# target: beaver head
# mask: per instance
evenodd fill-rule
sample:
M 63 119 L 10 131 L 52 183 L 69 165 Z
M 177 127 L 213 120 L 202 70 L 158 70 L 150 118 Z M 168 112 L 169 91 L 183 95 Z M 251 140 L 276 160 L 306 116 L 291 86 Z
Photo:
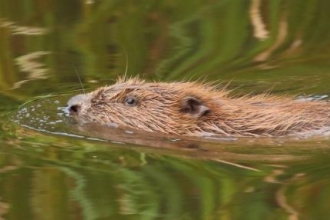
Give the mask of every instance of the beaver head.
M 218 105 L 218 101 L 220 97 L 225 95 L 225 92 L 215 92 L 213 88 L 198 84 L 189 82 L 179 83 L 148 83 L 138 79 L 120 80 L 114 85 L 100 88 L 93 92 L 87 94 L 74 96 L 68 101 L 69 110 L 72 116 L 79 122 L 93 122 L 103 124 L 115 124 L 126 127 L 151 132 L 160 132 L 168 134 L 178 134 L 193 135 L 204 130 L 197 125 L 212 118 L 212 109 Z

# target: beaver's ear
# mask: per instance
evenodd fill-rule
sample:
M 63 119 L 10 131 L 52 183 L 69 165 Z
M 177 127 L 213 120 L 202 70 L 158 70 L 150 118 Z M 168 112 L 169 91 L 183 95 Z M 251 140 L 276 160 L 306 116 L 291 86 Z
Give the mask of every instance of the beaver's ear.
M 181 103 L 181 111 L 185 113 L 188 113 L 196 117 L 204 116 L 210 112 L 210 110 L 207 106 L 203 105 L 199 99 L 191 96 L 188 96 L 184 97 Z

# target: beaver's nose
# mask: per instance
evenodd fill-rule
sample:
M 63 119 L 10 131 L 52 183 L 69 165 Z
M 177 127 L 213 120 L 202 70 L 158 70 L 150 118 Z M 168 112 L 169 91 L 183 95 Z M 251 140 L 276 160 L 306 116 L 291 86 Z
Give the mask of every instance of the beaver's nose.
M 68 107 L 70 114 L 79 114 L 79 113 L 81 110 L 81 106 L 77 104 L 76 105 L 72 105 Z
M 82 107 L 83 105 L 86 106 L 89 100 L 89 96 L 88 95 L 84 95 L 80 94 L 82 95 L 77 95 L 73 97 L 69 100 L 67 104 L 68 108 L 68 111 L 73 115 L 78 115 L 82 111 Z

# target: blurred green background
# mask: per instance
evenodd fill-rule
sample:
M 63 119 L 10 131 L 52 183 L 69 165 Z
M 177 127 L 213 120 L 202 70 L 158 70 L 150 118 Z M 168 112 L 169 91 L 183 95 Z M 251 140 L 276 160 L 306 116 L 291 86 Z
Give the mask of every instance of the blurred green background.
M 162 81 L 196 80 L 227 83 L 238 94 L 270 92 L 276 94 L 290 94 L 316 99 L 327 99 L 329 94 L 330 77 L 330 0 L 287 1 L 245 0 L 183 0 L 179 1 L 125 0 L 0 0 L 0 215 L 0 219 L 162 219 L 174 220 L 201 219 L 328 219 L 330 214 L 330 169 L 328 156 L 330 143 L 327 138 L 304 140 L 189 140 L 116 135 L 114 137 L 125 141 L 92 139 L 78 134 L 61 113 L 61 108 L 71 96 L 82 92 L 79 76 L 85 89 L 89 91 L 100 86 L 111 84 L 126 72 L 128 76 L 139 76 L 144 79 Z

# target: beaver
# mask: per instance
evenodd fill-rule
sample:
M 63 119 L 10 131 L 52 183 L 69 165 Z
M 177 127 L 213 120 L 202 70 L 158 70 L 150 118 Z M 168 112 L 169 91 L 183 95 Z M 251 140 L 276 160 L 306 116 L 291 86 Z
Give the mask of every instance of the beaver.
M 198 137 L 216 135 L 228 137 L 276 137 L 321 132 L 330 127 L 330 104 L 326 101 L 300 100 L 293 97 L 269 95 L 270 94 L 234 96 L 224 88 L 220 89 L 213 85 L 194 82 L 174 82 L 170 83 L 156 82 L 147 82 L 138 78 L 120 79 L 113 85 L 100 88 L 90 93 L 77 95 L 68 100 L 68 108 L 71 116 L 79 123 L 99 123 L 105 125 L 113 125 L 150 132 L 154 132 L 173 135 Z

